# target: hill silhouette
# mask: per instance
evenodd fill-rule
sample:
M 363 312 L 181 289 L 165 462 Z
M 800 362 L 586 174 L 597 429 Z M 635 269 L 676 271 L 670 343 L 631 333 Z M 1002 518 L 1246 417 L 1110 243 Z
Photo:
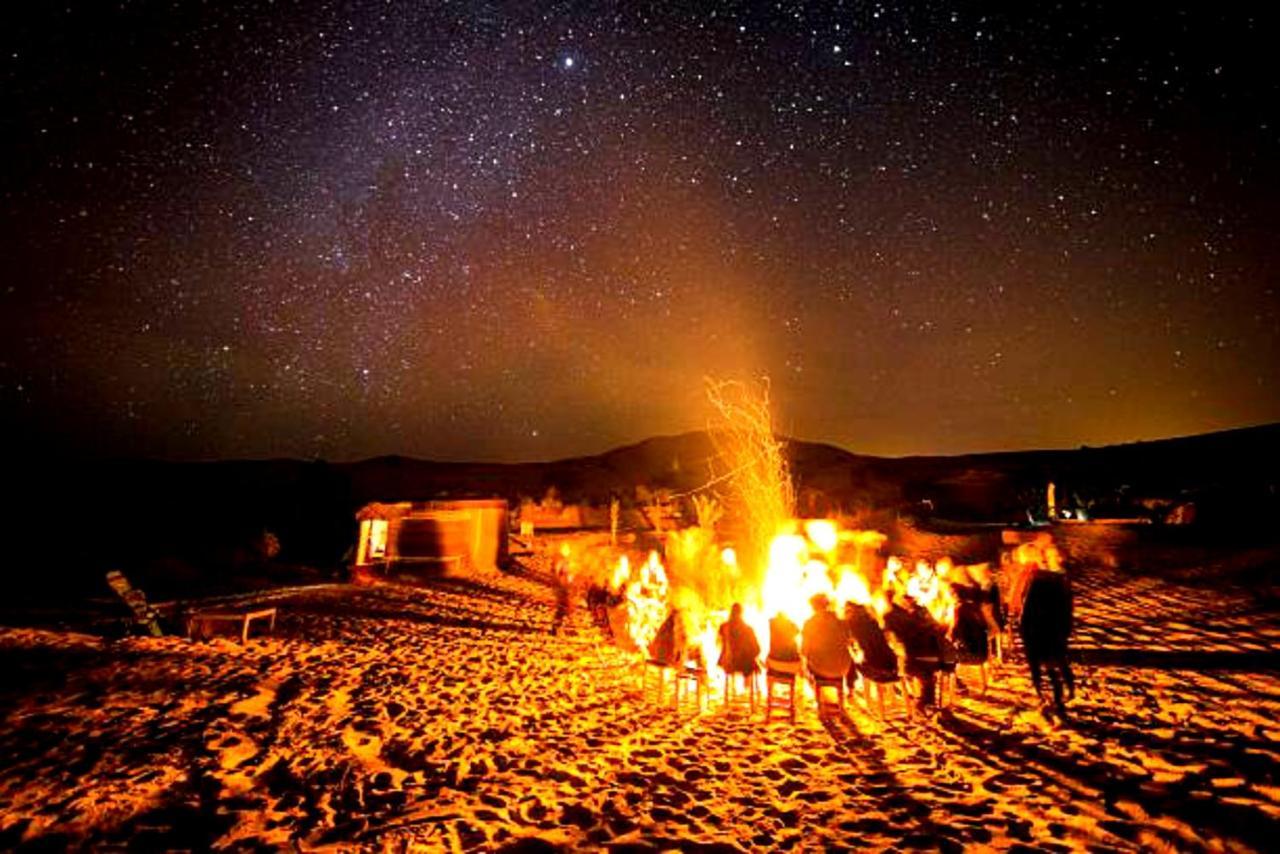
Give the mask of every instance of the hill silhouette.
M 564 501 L 603 504 L 613 496 L 633 502 L 638 486 L 680 494 L 699 489 L 725 471 L 706 432 L 655 437 L 596 455 L 536 463 L 457 463 L 388 456 L 347 463 L 289 460 L 197 462 L 29 460 L 15 468 L 14 494 L 25 511 L 8 515 L 14 558 L 29 586 L 60 586 L 77 578 L 96 586 L 106 568 L 167 565 L 176 578 L 213 568 L 254 565 L 254 544 L 268 530 L 283 544 L 279 563 L 338 567 L 355 537 L 354 511 L 367 502 L 478 496 L 538 499 L 554 487 Z M 1131 514 L 1179 502 L 1195 503 L 1200 525 L 1241 531 L 1275 527 L 1280 479 L 1280 423 L 1195 436 L 1096 448 L 888 458 L 856 454 L 828 444 L 787 439 L 787 452 L 804 514 L 871 509 L 959 523 L 1021 521 L 1028 507 L 1041 506 L 1047 482 L 1056 482 L 1061 505 L 1089 505 L 1094 515 Z
M 793 474 L 801 487 L 827 492 L 837 502 L 911 498 L 934 491 L 946 494 L 946 487 L 987 483 L 994 488 L 1042 488 L 1050 478 L 1087 490 L 1127 489 L 1136 493 L 1172 496 L 1205 489 L 1248 488 L 1250 484 L 1275 483 L 1280 467 L 1273 450 L 1280 439 L 1280 423 L 1193 436 L 1092 448 L 985 453 L 953 456 L 879 457 L 854 453 L 832 445 L 786 439 Z M 630 495 L 637 484 L 683 492 L 697 489 L 725 471 L 717 458 L 715 445 L 704 430 L 653 438 L 598 454 L 540 463 L 443 463 L 393 456 L 335 465 L 349 476 L 356 500 L 413 500 L 445 494 L 485 494 L 537 497 L 553 485 L 566 500 L 603 502 L 613 495 Z

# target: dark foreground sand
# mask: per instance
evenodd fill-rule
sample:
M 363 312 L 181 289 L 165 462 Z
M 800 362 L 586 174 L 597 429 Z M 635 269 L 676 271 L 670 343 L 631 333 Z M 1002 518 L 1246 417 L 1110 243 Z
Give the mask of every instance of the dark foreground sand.
M 1280 683 L 1277 675 L 1280 612 L 1241 591 L 1188 588 L 1089 569 L 1078 578 L 1082 688 L 1070 723 L 1053 725 L 1037 711 L 1022 664 L 1008 664 L 985 698 L 960 697 L 950 714 L 928 722 L 894 717 L 884 726 L 859 709 L 820 724 L 810 704 L 794 726 L 776 719 L 768 725 L 715 703 L 702 714 L 665 708 L 639 694 L 635 669 L 578 614 L 569 637 L 548 636 L 552 597 L 545 586 L 521 576 L 440 582 L 427 589 L 326 589 L 283 601 L 277 636 L 248 644 L 163 638 L 106 642 L 95 637 L 27 629 L 0 629 L 0 849 L 53 845 L 95 849 L 421 850 L 543 848 L 689 849 L 964 848 L 1031 846 L 1043 850 L 1274 849 L 1280 828 Z

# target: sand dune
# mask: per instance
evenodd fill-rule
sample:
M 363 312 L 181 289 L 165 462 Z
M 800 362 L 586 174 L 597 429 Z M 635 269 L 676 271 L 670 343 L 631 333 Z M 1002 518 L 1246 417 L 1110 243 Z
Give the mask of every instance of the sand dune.
M 1089 570 L 1078 577 L 1081 690 L 1070 722 L 1055 724 L 1040 714 L 1021 664 L 1008 664 L 985 697 L 964 695 L 938 719 L 877 721 L 854 704 L 846 715 L 819 722 L 810 703 L 794 725 L 712 705 L 700 715 L 690 705 L 679 713 L 638 692 L 638 671 L 578 613 L 568 635 L 550 636 L 551 594 L 531 576 L 438 582 L 427 588 L 326 588 L 285 600 L 275 636 L 248 643 L 140 638 L 111 643 L 92 636 L 28 629 L 0 629 L 3 725 L 0 729 L 0 848 L 58 844 L 79 847 L 431 850 L 615 846 L 621 850 L 694 849 L 942 848 L 1035 846 L 1047 850 L 1268 849 L 1280 822 L 1280 686 L 1273 655 L 1280 633 L 1280 617 L 1241 591 L 1207 590 Z

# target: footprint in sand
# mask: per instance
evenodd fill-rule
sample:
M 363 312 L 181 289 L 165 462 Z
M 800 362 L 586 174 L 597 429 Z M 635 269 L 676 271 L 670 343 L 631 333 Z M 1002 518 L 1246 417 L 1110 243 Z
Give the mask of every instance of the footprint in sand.
M 259 747 L 256 742 L 239 732 L 231 731 L 218 738 L 209 745 L 210 749 L 217 755 L 218 766 L 225 771 L 233 771 L 238 769 L 259 752 Z

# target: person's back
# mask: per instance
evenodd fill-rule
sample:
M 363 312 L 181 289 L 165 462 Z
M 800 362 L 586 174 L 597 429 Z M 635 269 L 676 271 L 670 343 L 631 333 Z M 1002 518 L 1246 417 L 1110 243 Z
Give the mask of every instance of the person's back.
M 880 626 L 866 606 L 854 605 L 849 609 L 848 626 L 849 635 L 861 651 L 863 658 L 860 666 L 869 671 L 875 671 L 879 675 L 897 675 L 897 657 L 889 645 Z
M 1020 629 L 1024 651 L 1037 694 L 1042 697 L 1042 669 L 1047 667 L 1051 683 L 1055 705 L 1060 713 L 1065 715 L 1064 687 L 1067 697 L 1074 696 L 1074 679 L 1068 659 L 1068 641 L 1073 622 L 1073 601 L 1068 579 L 1060 568 L 1036 570 L 1028 579 L 1026 595 L 1020 618 Z
M 721 648 L 720 667 L 729 673 L 751 674 L 756 672 L 758 666 L 757 662 L 760 652 L 759 644 L 754 632 L 743 619 L 741 613 L 741 606 L 735 603 L 732 609 L 730 617 L 720 628 L 719 637 Z
M 914 606 L 907 608 L 895 603 L 885 617 L 885 629 L 897 638 L 909 660 L 929 660 L 941 658 L 941 646 L 937 624 L 920 607 Z
M 650 659 L 655 662 L 671 666 L 678 666 L 683 663 L 685 642 L 681 619 L 679 613 L 676 609 L 672 609 L 658 631 L 648 649 Z
M 805 625 L 802 634 L 802 651 L 809 670 L 813 674 L 826 678 L 844 678 L 847 674 L 852 661 L 848 648 L 848 634 L 845 624 L 828 609 L 818 609 Z
M 988 656 L 988 623 L 984 613 L 985 594 L 979 587 L 957 584 L 954 588 L 957 598 L 952 636 L 961 663 L 974 664 L 985 662 Z
M 885 618 L 885 630 L 895 636 L 903 648 L 905 659 L 905 671 L 919 681 L 920 689 L 918 704 L 922 710 L 932 708 L 935 697 L 936 673 L 943 665 L 943 647 L 940 628 L 924 609 L 908 600 L 908 607 L 895 600 Z
M 1021 624 L 1024 643 L 1034 648 L 1035 654 L 1042 659 L 1053 659 L 1065 656 L 1073 621 L 1073 608 L 1072 595 L 1065 573 L 1048 570 L 1035 570 L 1028 580 L 1021 616 Z
M 784 614 L 780 612 L 769 621 L 770 641 L 768 656 L 770 662 L 793 663 L 799 662 L 800 656 L 796 641 L 799 630 L 795 624 Z
M 1007 610 L 1001 597 L 999 584 L 993 583 L 983 589 L 983 602 L 982 607 L 984 618 L 988 625 L 989 632 L 993 634 L 999 634 L 1007 629 Z

